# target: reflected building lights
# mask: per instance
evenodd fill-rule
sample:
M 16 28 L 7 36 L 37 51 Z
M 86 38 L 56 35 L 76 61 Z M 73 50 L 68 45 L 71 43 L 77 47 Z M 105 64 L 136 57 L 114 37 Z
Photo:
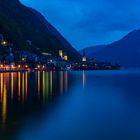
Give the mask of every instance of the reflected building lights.
M 68 72 L 66 70 L 64 73 L 64 78 L 65 88 L 65 92 L 67 92 L 68 88 Z
M 15 74 L 11 73 L 11 100 L 13 100 L 13 95 L 14 97 L 13 93 L 14 95 L 14 75 Z
M 40 72 L 39 70 L 37 74 L 38 75 L 37 82 L 38 80 L 37 84 L 38 82 L 38 96 L 40 99 Z
M 64 72 L 60 71 L 60 96 L 64 95 L 63 94 L 63 73 Z
M 26 74 L 22 73 L 22 103 L 24 103 L 24 99 L 25 89 L 24 90 L 25 86 L 25 81 L 24 77 L 25 79 L 25 75 Z
M 0 83 L 1 81 L 0 86 L 0 93 L 1 91 L 0 96 L 0 100 L 2 103 L 3 93 L 3 73 L 0 73 Z
M 53 82 L 52 79 L 52 71 L 50 71 L 50 96 L 52 96 L 53 95 L 52 90 L 53 87 L 52 82 Z
M 7 116 L 7 94 L 6 85 L 6 81 L 4 81 L 3 95 L 2 104 L 2 124 L 5 125 Z
M 22 73 L 18 72 L 18 100 L 20 100 L 21 90 L 21 74 Z
M 45 78 L 46 76 L 45 81 L 46 81 L 45 84 L 46 84 L 45 86 L 45 90 L 46 94 L 45 92 L 46 96 L 47 100 L 48 99 L 49 93 L 49 75 L 47 71 Z
M 45 72 L 43 70 L 42 77 L 42 88 L 43 96 L 43 100 L 45 100 Z
M 28 72 L 26 72 L 25 75 L 25 89 L 26 101 L 28 97 Z
M 83 71 L 82 75 L 83 87 L 84 90 L 86 83 L 86 77 L 84 69 Z

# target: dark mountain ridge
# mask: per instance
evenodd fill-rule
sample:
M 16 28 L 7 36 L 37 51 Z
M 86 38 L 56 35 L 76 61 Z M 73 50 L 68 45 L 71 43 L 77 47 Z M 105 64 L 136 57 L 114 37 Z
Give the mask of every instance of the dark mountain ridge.
M 26 40 L 31 40 L 33 45 L 32 44 L 32 49 L 40 48 L 42 51 L 46 51 L 53 54 L 54 55 L 58 55 L 57 51 L 61 49 L 66 52 L 71 60 L 79 60 L 81 56 L 59 32 L 44 18 L 40 13 L 33 9 L 22 5 L 19 1 L 20 0 L 0 0 L 0 33 L 3 34 L 6 39 L 10 42 L 14 43 L 14 47 L 17 49 L 24 49 L 26 44 Z
M 92 57 L 96 59 L 109 62 L 116 63 L 120 64 L 121 66 L 128 67 L 140 67 L 140 30 L 134 30 L 127 35 L 121 39 L 120 40 L 108 45 L 104 48 L 97 52 L 94 52 L 94 49 L 89 55 L 88 53 L 88 57 L 92 58 Z

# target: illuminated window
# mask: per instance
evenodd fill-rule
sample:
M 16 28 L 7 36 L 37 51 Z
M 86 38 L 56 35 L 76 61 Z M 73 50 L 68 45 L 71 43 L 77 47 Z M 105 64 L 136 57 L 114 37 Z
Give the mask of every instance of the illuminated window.
M 68 56 L 66 54 L 64 57 L 65 62 L 66 61 L 68 60 Z
M 61 50 L 59 50 L 59 55 L 62 59 L 63 55 L 63 51 Z

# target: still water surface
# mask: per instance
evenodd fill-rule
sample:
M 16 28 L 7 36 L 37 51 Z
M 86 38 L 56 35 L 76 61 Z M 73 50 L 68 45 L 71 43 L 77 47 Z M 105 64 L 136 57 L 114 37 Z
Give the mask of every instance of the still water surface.
M 100 71 L 88 72 L 82 71 L 84 72 L 45 72 L 27 73 L 29 72 L 21 73 L 0 73 L 0 140 L 140 140 L 140 71 Z

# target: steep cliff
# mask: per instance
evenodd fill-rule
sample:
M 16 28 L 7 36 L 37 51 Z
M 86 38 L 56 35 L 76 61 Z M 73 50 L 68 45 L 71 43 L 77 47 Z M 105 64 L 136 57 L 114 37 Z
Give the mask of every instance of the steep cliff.
M 41 14 L 36 11 L 32 9 L 22 5 L 18 0 L 0 0 L 0 33 L 4 34 L 4 37 L 10 42 L 14 43 L 14 47 L 17 49 L 24 49 L 26 44 L 26 40 L 31 40 L 33 45 L 31 49 L 35 50 L 34 49 L 39 48 L 43 51 L 46 51 L 52 53 L 53 55 L 57 55 L 57 50 L 62 49 L 66 52 L 71 60 L 76 60 L 80 59 L 81 56 L 79 54 L 57 30 L 49 23 L 47 21 Z

